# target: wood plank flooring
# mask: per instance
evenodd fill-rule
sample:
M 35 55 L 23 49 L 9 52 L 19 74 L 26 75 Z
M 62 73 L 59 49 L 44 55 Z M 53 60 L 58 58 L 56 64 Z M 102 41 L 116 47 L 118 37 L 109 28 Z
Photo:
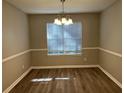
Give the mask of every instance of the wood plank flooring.
M 98 68 L 75 68 L 71 69 L 47 69 L 37 70 L 33 70 L 10 91 L 10 93 L 122 93 L 121 87 L 120 89 L 113 81 L 112 81 Z

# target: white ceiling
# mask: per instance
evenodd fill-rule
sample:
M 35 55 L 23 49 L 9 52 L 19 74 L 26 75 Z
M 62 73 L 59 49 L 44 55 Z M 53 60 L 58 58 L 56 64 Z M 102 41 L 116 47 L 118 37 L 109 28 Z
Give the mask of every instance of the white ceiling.
M 7 1 L 23 11 L 27 13 L 35 14 L 36 13 L 60 13 L 62 11 L 61 4 L 60 0 L 5 0 Z M 66 0 L 65 3 L 65 12 L 69 13 L 90 12 L 98 12 L 103 10 L 111 5 L 116 1 L 118 0 Z

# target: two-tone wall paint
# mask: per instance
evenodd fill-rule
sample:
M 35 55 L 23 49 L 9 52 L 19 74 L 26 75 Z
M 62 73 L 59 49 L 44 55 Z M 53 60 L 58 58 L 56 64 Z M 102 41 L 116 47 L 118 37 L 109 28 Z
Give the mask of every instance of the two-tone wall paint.
M 122 19 L 121 15 L 122 17 L 121 11 L 122 13 L 122 7 L 121 3 L 122 4 L 121 0 L 119 0 L 110 7 L 101 13 L 100 32 L 100 47 L 105 49 L 113 51 L 117 53 L 121 54 L 122 48 Z M 102 66 L 106 71 L 110 73 L 120 82 L 122 82 L 122 58 L 119 56 L 118 56 L 108 53 L 105 52 L 100 50 L 99 57 L 100 55 L 99 59 L 100 58 L 99 62 L 100 66 Z
M 32 51 L 31 54 L 31 60 L 32 66 L 45 66 L 62 65 L 94 65 L 98 64 L 98 49 L 83 49 L 82 51 L 82 55 L 70 55 L 54 56 L 50 56 L 47 54 L 47 50 L 41 51 Z M 81 14 L 69 14 L 74 21 L 75 22 L 81 22 L 82 24 L 82 48 L 93 47 L 97 47 L 99 44 L 99 18 L 100 14 L 98 13 L 93 13 L 83 14 L 79 13 Z M 31 45 L 31 49 L 47 49 L 47 28 L 46 30 L 47 23 L 53 23 L 54 19 L 57 15 L 49 15 L 45 14 L 39 15 L 30 14 L 29 17 L 30 35 Z M 86 59 L 88 60 L 85 60 Z
M 3 59 L 14 55 L 24 51 L 28 49 L 29 49 L 29 37 L 28 24 L 28 20 L 27 15 L 13 6 L 9 4 L 5 1 L 3 1 L 3 33 L 2 31 L 3 36 L 2 40 L 3 50 Z M 3 90 L 5 90 L 7 88 L 25 72 L 31 66 L 30 63 L 30 53 L 26 53 L 22 55 L 14 58 L 10 60 L 4 61 L 2 64 L 2 69 L 3 83 Z
M 30 66 L 58 66 L 78 65 L 76 66 L 83 65 L 99 65 L 107 71 L 112 75 L 120 82 L 121 82 L 122 72 L 121 51 L 121 32 L 122 34 L 121 27 L 121 2 L 119 1 L 114 4 L 110 7 L 101 13 L 86 13 L 74 14 L 70 14 L 74 21 L 78 21 L 82 22 L 82 28 L 83 26 L 82 33 L 83 31 L 82 36 L 83 36 L 82 41 L 82 55 L 72 55 L 52 56 L 48 56 L 47 53 L 47 49 L 46 28 L 46 23 L 51 22 L 53 22 L 53 20 L 56 16 L 57 15 L 37 14 L 32 14 L 28 15 L 23 12 L 15 7 L 4 1 L 3 2 L 3 64 L 2 62 L 3 70 L 3 91 L 7 88 L 25 72 Z M 108 49 L 106 50 L 103 49 Z

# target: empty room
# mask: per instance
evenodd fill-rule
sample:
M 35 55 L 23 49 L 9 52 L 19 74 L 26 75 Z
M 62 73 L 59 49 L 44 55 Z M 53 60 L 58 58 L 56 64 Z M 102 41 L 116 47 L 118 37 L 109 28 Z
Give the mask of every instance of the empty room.
M 2 93 L 122 93 L 122 0 L 2 0 Z

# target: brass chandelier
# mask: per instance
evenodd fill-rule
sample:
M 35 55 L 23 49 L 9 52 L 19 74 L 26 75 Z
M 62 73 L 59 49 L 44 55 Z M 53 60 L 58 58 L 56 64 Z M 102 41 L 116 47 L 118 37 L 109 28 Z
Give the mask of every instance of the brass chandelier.
M 59 25 L 68 25 L 73 24 L 73 20 L 68 16 L 65 15 L 64 8 L 64 4 L 65 0 L 60 0 L 60 1 L 62 4 L 62 14 L 58 16 L 58 17 L 54 19 L 54 24 Z

